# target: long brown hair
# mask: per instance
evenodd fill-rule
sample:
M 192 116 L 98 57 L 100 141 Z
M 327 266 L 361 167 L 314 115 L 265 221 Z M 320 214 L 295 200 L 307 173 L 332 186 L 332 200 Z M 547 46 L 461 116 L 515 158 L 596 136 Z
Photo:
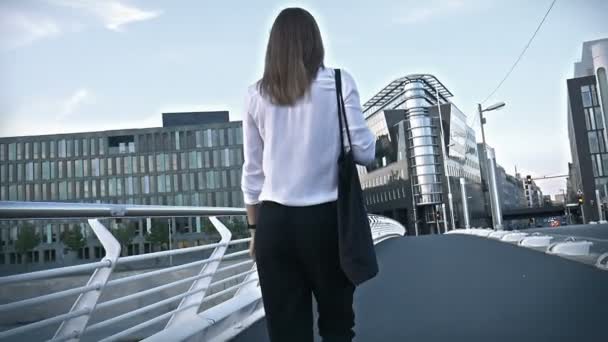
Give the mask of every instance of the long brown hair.
M 272 103 L 279 105 L 292 105 L 300 98 L 305 95 L 314 79 L 319 68 L 323 66 L 324 52 L 322 40 L 318 26 L 313 16 L 306 10 L 299 8 L 287 8 L 282 11 L 275 20 L 271 30 L 266 52 L 264 73 L 259 85 L 261 93 L 269 97 Z

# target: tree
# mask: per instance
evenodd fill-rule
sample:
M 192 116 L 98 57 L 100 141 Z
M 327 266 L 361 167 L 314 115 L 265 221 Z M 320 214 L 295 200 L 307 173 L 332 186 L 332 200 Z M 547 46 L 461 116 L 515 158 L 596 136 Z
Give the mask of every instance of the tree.
M 160 246 L 163 248 L 168 245 L 169 241 L 169 226 L 165 225 L 158 221 L 153 221 L 151 226 L 150 233 L 146 236 L 146 240 L 152 244 Z
M 128 246 L 132 241 L 134 236 L 135 230 L 134 223 L 119 223 L 116 228 L 113 229 L 112 232 L 114 236 L 121 246 L 121 255 L 124 255 L 125 251 L 127 250 Z
M 25 223 L 19 227 L 17 240 L 15 242 L 15 251 L 20 254 L 23 255 L 32 250 L 40 244 L 41 240 L 40 235 L 36 231 L 35 227 L 31 224 Z
M 234 217 L 230 217 L 227 221 L 226 226 L 232 233 L 234 238 L 238 239 L 241 238 L 249 237 L 247 226 L 245 222 L 242 218 L 232 216 Z
M 80 230 L 81 229 L 69 229 L 64 231 L 61 235 L 61 240 L 67 248 L 71 251 L 76 252 L 82 248 L 86 247 L 86 242 Z

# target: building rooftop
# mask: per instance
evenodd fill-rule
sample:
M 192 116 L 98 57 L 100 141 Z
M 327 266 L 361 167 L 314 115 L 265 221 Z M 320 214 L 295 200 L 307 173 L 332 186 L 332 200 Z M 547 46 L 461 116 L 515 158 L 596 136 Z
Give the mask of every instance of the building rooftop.
M 397 79 L 391 82 L 363 105 L 363 112 L 367 115 L 372 114 L 373 108 L 381 107 L 393 100 L 397 96 L 403 93 L 405 84 L 417 81 L 424 83 L 424 88 L 431 94 L 434 96 L 438 88 L 440 95 L 444 102 L 447 102 L 447 98 L 454 96 L 434 75 L 428 74 L 411 74 Z

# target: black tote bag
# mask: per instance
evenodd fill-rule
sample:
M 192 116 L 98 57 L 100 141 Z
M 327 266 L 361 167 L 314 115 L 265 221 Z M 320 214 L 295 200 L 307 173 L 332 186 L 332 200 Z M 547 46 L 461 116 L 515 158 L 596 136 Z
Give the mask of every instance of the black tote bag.
M 336 94 L 338 109 L 338 118 L 340 130 L 340 144 L 341 148 L 338 160 L 338 197 L 337 201 L 339 252 L 341 268 L 352 283 L 358 285 L 374 277 L 379 271 L 368 218 L 363 199 L 363 195 L 352 149 L 352 145 L 341 87 L 341 74 L 340 69 L 335 69 Z M 344 130 L 346 130 L 349 150 L 344 145 Z

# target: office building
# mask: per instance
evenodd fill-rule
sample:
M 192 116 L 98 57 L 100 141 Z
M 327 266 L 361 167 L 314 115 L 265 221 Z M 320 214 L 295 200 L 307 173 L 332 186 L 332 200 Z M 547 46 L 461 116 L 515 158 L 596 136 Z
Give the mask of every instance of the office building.
M 464 227 L 465 223 L 460 180 L 464 180 L 471 224 L 486 220 L 482 209 L 481 178 L 474 130 L 466 124 L 466 115 L 447 99 L 454 95 L 433 75 L 418 74 L 399 78 L 389 84 L 364 104 L 363 109 L 369 126 L 377 137 L 376 160 L 372 166 L 360 169 L 361 182 L 364 189 L 366 202 L 369 211 L 397 219 L 407 227 L 410 234 L 444 231 L 446 222 L 451 226 L 448 196 L 451 189 L 453 199 L 454 222 L 457 227 Z M 444 132 L 444 145 L 440 144 L 442 127 Z M 443 159 L 444 148 L 448 160 Z M 446 182 L 446 169 L 449 182 Z
M 552 202 L 553 205 L 565 205 L 566 203 L 566 195 L 564 194 L 556 194 L 553 199 Z
M 598 195 L 595 191 L 599 191 L 599 202 L 606 202 L 608 194 L 608 152 L 606 142 L 606 108 L 608 108 L 608 82 L 606 72 L 608 68 L 608 39 L 583 42 L 581 61 L 574 64 L 574 78 L 567 79 L 568 105 L 568 130 L 572 160 L 572 167 L 569 171 L 569 197 L 581 193 L 584 199 L 582 216 L 588 221 L 596 221 L 600 219 L 598 213 Z
M 531 208 L 534 207 L 541 207 L 545 205 L 543 192 L 533 179 L 527 183 L 526 180 L 522 179 L 522 183 L 525 196 L 526 200 L 526 206 Z
M 502 166 L 497 164 L 496 169 L 496 180 L 497 192 L 501 206 L 502 212 L 522 208 L 527 206 L 526 198 L 524 193 L 523 182 L 517 173 L 514 175 L 508 174 Z M 480 166 L 482 182 L 482 187 L 484 194 L 484 207 L 488 217 L 491 217 L 492 209 L 490 203 L 489 183 L 490 179 L 487 170 L 488 164 L 483 162 Z M 485 151 L 483 147 L 483 143 L 478 143 L 477 146 L 481 160 L 485 158 Z M 489 155 L 493 155 L 496 157 L 495 149 L 488 145 L 486 145 Z
M 214 112 L 209 115 L 202 113 L 163 113 L 163 127 L 62 134 L 0 138 L 0 201 L 80 202 L 126 204 L 243 207 L 240 181 L 243 158 L 241 122 L 228 122 L 228 112 Z M 42 242 L 28 258 L 35 262 L 53 263 L 65 253 L 59 237 L 64 230 L 80 228 L 84 235 L 91 234 L 84 223 L 48 221 L 42 222 L 36 221 L 36 228 Z M 3 250 L 0 254 L 0 264 L 18 264 L 22 257 L 14 253 L 13 246 L 18 234 L 19 221 L 9 222 L 0 222 L 0 240 Z M 151 224 L 142 219 L 137 225 L 135 238 L 125 254 L 138 254 L 151 251 L 152 247 L 144 238 Z M 173 222 L 174 231 L 186 234 L 202 231 L 201 219 L 178 219 Z M 83 259 L 100 258 L 101 250 L 96 239 L 90 239 L 91 246 L 79 252 Z M 200 234 L 182 243 L 196 244 Z

